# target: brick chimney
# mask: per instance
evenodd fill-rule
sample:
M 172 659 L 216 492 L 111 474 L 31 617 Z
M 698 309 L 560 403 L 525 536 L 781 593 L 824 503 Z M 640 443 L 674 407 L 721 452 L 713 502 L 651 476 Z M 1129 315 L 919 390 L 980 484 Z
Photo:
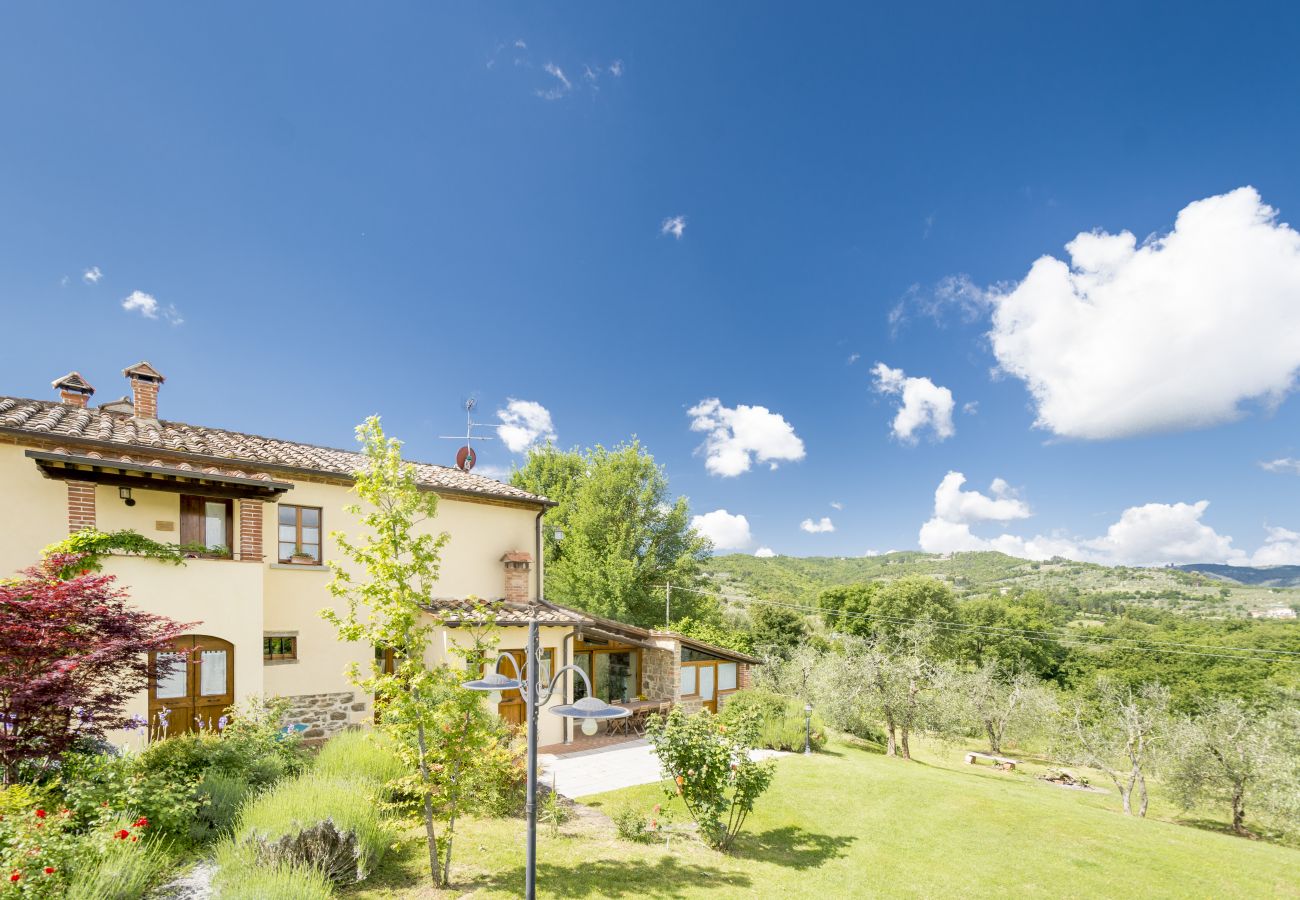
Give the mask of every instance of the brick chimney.
M 90 397 L 95 393 L 95 389 L 77 372 L 73 371 L 53 382 L 52 386 L 60 391 L 61 401 L 66 404 L 84 408 L 88 405 Z
M 505 589 L 504 598 L 507 602 L 526 603 L 530 600 L 530 572 L 532 561 L 532 557 L 530 553 L 523 551 L 511 551 L 503 555 L 502 559 L 505 569 Z
M 159 387 L 166 379 L 145 360 L 133 366 L 123 370 L 123 375 L 127 377 L 131 385 L 133 398 L 133 414 L 136 418 L 157 420 L 158 416 L 157 398 Z

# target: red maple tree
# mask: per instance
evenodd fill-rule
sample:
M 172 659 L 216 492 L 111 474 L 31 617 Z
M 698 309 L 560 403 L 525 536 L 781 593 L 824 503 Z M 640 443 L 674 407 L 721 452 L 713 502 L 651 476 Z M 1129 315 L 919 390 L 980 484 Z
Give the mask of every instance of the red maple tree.
M 106 731 L 126 727 L 130 722 L 122 712 L 126 700 L 148 687 L 148 651 L 166 649 L 172 640 L 193 626 L 131 607 L 126 592 L 115 586 L 115 578 L 79 566 L 77 554 L 53 554 L 15 580 L 0 582 L 0 766 L 5 784 L 15 780 L 24 762 L 45 771 L 79 737 L 102 738 Z

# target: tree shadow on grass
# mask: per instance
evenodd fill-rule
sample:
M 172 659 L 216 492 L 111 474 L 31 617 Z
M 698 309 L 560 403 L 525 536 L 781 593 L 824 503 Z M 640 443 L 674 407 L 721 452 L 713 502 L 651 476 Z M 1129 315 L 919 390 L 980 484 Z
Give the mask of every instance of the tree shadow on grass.
M 560 897 L 597 898 L 647 897 L 660 898 L 678 898 L 697 894 L 703 890 L 715 890 L 729 894 L 752 887 L 751 879 L 742 873 L 728 872 L 713 866 L 685 863 L 674 857 L 666 856 L 654 861 L 634 859 L 611 860 L 599 859 L 568 865 L 539 862 L 537 872 L 538 893 Z M 522 865 L 508 871 L 479 877 L 459 886 L 463 888 L 493 888 L 521 896 L 524 891 L 524 869 Z
M 818 867 L 835 858 L 843 856 L 846 847 L 856 841 L 856 837 L 831 835 L 811 832 L 797 826 L 786 826 L 755 834 L 743 834 L 738 838 L 734 852 L 736 856 L 754 859 L 799 870 Z

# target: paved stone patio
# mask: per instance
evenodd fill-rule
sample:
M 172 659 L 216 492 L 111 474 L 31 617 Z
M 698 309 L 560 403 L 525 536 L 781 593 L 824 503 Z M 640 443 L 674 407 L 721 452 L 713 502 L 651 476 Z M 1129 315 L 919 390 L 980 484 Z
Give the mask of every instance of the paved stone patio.
M 551 753 L 539 754 L 543 782 L 564 796 L 573 799 L 628 787 L 658 782 L 660 778 L 659 762 L 644 738 L 607 747 L 560 754 Z M 751 754 L 754 759 L 770 758 L 787 754 L 769 750 L 754 750 Z

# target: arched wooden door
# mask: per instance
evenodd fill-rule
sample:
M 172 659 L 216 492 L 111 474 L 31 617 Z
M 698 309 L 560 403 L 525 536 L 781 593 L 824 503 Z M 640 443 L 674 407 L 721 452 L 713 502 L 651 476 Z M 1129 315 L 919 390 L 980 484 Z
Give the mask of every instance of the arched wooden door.
M 234 646 L 229 642 L 209 635 L 183 635 L 174 640 L 170 650 L 150 652 L 149 714 L 151 735 L 160 736 L 165 732 L 160 723 L 164 712 L 167 723 L 165 733 L 170 735 L 197 730 L 201 724 L 204 728 L 213 727 L 225 710 L 234 703 Z M 171 660 L 172 666 L 158 665 Z
M 526 705 L 522 692 L 516 688 L 502 693 L 497 713 L 504 721 L 513 726 L 524 726 L 526 722 Z M 499 660 L 496 671 L 510 678 L 517 678 L 517 672 L 524 672 L 526 665 L 526 650 L 522 649 L 501 650 L 514 658 L 517 669 L 504 660 Z M 541 669 L 538 687 L 549 685 L 554 669 L 554 648 L 542 648 L 541 653 Z

